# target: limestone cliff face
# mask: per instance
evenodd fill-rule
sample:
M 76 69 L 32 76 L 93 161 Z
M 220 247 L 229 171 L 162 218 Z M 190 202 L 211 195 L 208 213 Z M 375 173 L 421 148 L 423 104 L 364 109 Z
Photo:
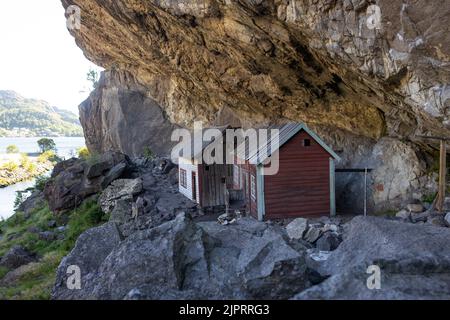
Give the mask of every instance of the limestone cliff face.
M 161 117 L 182 126 L 190 126 L 195 119 L 218 124 L 236 122 L 244 126 L 267 123 L 282 118 L 305 122 L 315 129 L 344 156 L 341 166 L 371 165 L 374 169 L 372 202 L 380 208 L 392 203 L 419 196 L 428 190 L 432 178 L 425 173 L 431 161 L 428 155 L 432 148 L 416 138 L 416 134 L 450 135 L 450 45 L 449 32 L 450 8 L 448 0 L 425 1 L 391 0 L 368 1 L 364 0 L 265 0 L 113 0 L 61 0 L 65 7 L 75 4 L 81 8 L 82 29 L 71 31 L 88 58 L 118 75 L 133 75 L 119 80 L 119 87 L 137 86 L 141 101 L 136 103 L 161 112 Z M 114 122 L 116 111 L 133 118 L 127 100 L 114 95 L 106 81 L 81 108 L 83 123 L 90 146 L 96 149 L 114 148 L 137 154 L 143 145 L 133 146 L 135 140 L 124 134 L 137 125 L 127 121 Z M 345 177 L 340 180 L 343 196 L 358 185 L 359 178 Z M 139 135 L 147 135 L 139 129 Z M 120 103 L 109 103 L 110 99 Z

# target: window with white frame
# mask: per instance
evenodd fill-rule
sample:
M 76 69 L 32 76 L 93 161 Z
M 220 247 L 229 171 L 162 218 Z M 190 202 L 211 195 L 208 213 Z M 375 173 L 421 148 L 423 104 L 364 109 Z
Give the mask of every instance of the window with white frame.
M 184 188 L 186 189 L 187 187 L 187 173 L 185 169 L 180 169 L 180 185 Z
M 256 180 L 255 176 L 251 175 L 251 194 L 252 198 L 256 200 Z

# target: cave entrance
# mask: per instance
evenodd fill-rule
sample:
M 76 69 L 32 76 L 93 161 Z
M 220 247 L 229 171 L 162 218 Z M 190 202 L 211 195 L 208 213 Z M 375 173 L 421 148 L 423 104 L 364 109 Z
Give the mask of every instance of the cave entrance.
M 372 185 L 372 178 L 370 174 L 373 170 L 372 168 L 342 168 L 335 171 L 337 175 L 336 180 L 336 199 L 337 211 L 341 214 L 363 215 L 367 216 L 372 209 L 373 205 L 368 199 L 371 199 L 372 189 L 368 187 Z

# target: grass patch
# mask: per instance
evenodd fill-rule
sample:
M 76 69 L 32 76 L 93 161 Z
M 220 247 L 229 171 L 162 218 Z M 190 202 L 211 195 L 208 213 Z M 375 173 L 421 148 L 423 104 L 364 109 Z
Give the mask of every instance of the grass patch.
M 23 213 L 19 212 L 6 221 L 0 222 L 0 232 L 2 236 L 0 243 L 0 257 L 8 251 L 15 245 L 20 245 L 30 251 L 35 253 L 40 257 L 39 261 L 22 267 L 14 272 L 18 273 L 12 283 L 0 284 L 0 299 L 17 300 L 44 300 L 50 298 L 56 275 L 56 270 L 63 257 L 67 255 L 73 247 L 80 234 L 89 229 L 108 221 L 109 217 L 102 212 L 95 200 L 84 201 L 80 207 L 67 214 L 68 220 L 63 238 L 59 240 L 47 241 L 39 239 L 39 235 L 31 232 L 30 228 L 38 228 L 43 231 L 55 231 L 49 227 L 49 221 L 58 220 L 49 209 L 47 205 L 34 211 L 27 220 Z M 4 279 L 9 270 L 0 267 L 0 279 Z

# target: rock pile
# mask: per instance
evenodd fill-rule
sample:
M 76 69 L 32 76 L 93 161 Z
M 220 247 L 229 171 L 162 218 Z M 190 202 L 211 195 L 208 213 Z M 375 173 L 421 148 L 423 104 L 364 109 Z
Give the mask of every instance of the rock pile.
M 321 275 L 329 278 L 321 284 L 296 295 L 295 299 L 450 299 L 450 248 L 447 243 L 450 238 L 450 228 L 437 228 L 428 224 L 422 225 L 406 223 L 375 217 L 356 217 L 349 223 L 345 225 L 344 240 L 337 250 L 333 251 L 325 261 L 316 265 L 316 269 Z M 367 284 L 368 279 L 372 272 L 368 272 L 368 266 L 375 266 L 380 269 L 381 280 L 380 289 L 371 289 Z
M 336 249 L 342 241 L 341 232 L 341 228 L 338 220 L 332 221 L 328 221 L 324 223 L 319 222 L 311 223 L 306 218 L 297 218 L 286 226 L 286 232 L 291 239 L 302 239 L 315 246 L 320 251 L 332 251 Z
M 102 227 L 91 230 L 81 236 L 71 254 L 65 258 L 58 270 L 57 281 L 52 298 L 59 299 L 258 299 L 286 299 L 311 285 L 305 261 L 305 247 L 299 246 L 295 248 L 290 245 L 283 232 L 272 226 L 246 218 L 241 219 L 234 224 L 223 226 L 215 222 L 194 223 L 188 214 L 181 213 L 176 218 L 157 227 L 135 232 L 124 240 L 114 223 L 109 223 Z M 66 289 L 67 269 L 68 265 L 78 265 L 82 271 L 82 289 L 76 291 Z
M 94 157 L 88 160 L 76 159 L 74 158 L 57 164 L 54 169 L 50 179 L 45 188 L 45 196 L 51 210 L 56 213 L 63 213 L 73 209 L 80 204 L 87 198 L 100 192 L 116 179 L 126 174 L 127 169 L 131 169 L 132 165 L 130 159 L 126 156 L 120 153 L 114 152 L 108 152 L 98 157 Z

